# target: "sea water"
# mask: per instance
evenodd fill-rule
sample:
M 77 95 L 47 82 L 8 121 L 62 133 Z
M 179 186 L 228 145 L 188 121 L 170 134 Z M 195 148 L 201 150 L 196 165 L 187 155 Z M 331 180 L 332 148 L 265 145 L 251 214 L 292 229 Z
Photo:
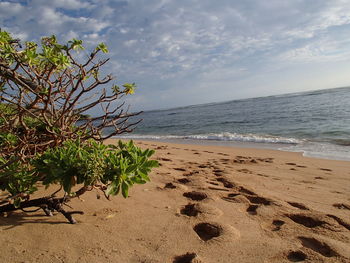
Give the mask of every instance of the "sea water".
M 312 156 L 331 159 L 350 160 L 350 88 L 341 88 L 273 96 L 236 100 L 226 102 L 198 105 L 162 110 L 147 111 L 137 117 L 144 119 L 136 128 L 133 133 L 121 136 L 119 138 L 141 139 L 214 144 L 232 146 L 238 145 L 258 148 L 261 147 L 291 151 L 302 152 L 307 156 Z

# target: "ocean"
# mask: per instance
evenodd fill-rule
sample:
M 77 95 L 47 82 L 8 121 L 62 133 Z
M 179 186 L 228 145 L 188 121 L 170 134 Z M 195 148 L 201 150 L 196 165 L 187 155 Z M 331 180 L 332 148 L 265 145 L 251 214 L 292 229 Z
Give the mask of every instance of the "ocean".
M 136 128 L 133 133 L 124 135 L 118 138 L 168 141 L 173 142 L 210 144 L 245 147 L 278 149 L 286 151 L 301 152 L 306 156 L 310 156 L 329 159 L 350 160 L 350 87 L 289 94 L 229 101 L 225 102 L 197 105 L 161 110 L 147 111 L 137 117 L 144 119 Z

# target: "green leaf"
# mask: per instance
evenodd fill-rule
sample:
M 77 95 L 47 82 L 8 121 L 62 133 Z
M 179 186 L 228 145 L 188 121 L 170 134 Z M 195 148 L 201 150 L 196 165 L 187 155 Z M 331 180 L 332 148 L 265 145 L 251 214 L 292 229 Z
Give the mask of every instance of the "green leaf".
M 72 181 L 71 176 L 67 175 L 65 176 L 67 177 L 63 178 L 62 182 L 63 188 L 65 192 L 70 193 L 71 191 L 72 185 Z
M 146 155 L 148 159 L 150 157 L 156 152 L 154 150 L 150 150 L 147 149 L 148 151 Z
M 135 171 L 138 167 L 135 163 L 134 165 L 129 165 L 131 166 L 127 167 L 125 173 L 129 174 Z
M 146 166 L 150 168 L 154 168 L 159 167 L 159 162 L 155 160 L 151 160 L 146 162 Z
M 119 148 L 122 149 L 124 148 L 124 145 L 122 141 L 120 140 L 119 139 L 118 144 Z
M 79 50 L 79 49 L 83 50 L 85 48 L 82 46 L 83 42 L 84 41 L 80 40 L 74 38 L 73 40 L 72 38 L 72 40 L 67 43 L 69 43 L 72 45 L 69 47 L 75 50 Z M 67 49 L 63 47 L 62 47 L 62 49 Z
M 107 188 L 106 193 L 108 195 L 114 195 L 118 194 L 118 193 L 120 189 L 120 185 L 116 182 L 112 182 Z
M 130 84 L 132 83 L 126 83 L 124 84 L 123 85 L 125 94 L 134 94 L 136 86 L 136 84 L 134 83 Z
M 138 176 L 139 174 L 142 178 L 143 179 L 147 181 L 150 181 L 149 176 L 148 178 L 147 172 L 144 172 L 140 170 L 138 172 Z
M 108 49 L 105 43 L 101 42 L 103 43 L 98 44 L 98 46 L 96 48 L 97 51 L 101 50 L 103 53 L 108 53 Z
M 124 181 L 122 184 L 122 194 L 124 198 L 127 198 L 128 196 L 129 185 Z
M 141 184 L 145 184 L 147 181 L 139 177 L 136 177 L 136 176 L 132 178 L 132 180 L 134 183 Z

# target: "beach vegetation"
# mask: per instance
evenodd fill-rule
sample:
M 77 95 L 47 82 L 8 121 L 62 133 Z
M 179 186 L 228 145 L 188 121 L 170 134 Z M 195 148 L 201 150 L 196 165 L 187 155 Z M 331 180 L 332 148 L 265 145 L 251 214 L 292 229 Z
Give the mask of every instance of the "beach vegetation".
M 72 223 L 76 222 L 72 215 L 80 211 L 66 211 L 65 207 L 70 200 L 95 189 L 108 198 L 119 193 L 127 198 L 130 187 L 135 184 L 143 184 L 150 180 L 148 176 L 151 169 L 158 166 L 158 162 L 149 158 L 155 153 L 148 149 L 142 150 L 132 142 L 120 142 L 115 145 L 103 143 L 107 139 L 123 133 L 131 132 L 140 121 L 137 116 L 140 112 L 129 113 L 120 101 L 123 97 L 134 93 L 136 87 L 135 83 L 116 84 L 112 75 L 104 75 L 102 70 L 109 59 L 102 56 L 109 51 L 104 43 L 99 44 L 90 53 L 86 52 L 82 40 L 73 39 L 64 44 L 60 43 L 55 36 L 43 37 L 40 43 L 30 42 L 23 43 L 18 39 L 13 38 L 10 33 L 0 30 L 0 207 L 0 213 L 35 207 L 49 215 L 56 211 L 62 214 Z M 55 189 L 48 194 L 37 197 L 39 188 Z M 101 112 L 92 118 L 90 112 Z M 36 192 L 36 199 L 31 197 Z

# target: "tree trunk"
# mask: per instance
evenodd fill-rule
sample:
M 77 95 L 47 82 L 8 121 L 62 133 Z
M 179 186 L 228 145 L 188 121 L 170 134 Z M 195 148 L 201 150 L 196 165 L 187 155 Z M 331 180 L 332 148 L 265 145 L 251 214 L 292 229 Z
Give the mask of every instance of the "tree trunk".
M 46 215 L 50 216 L 52 215 L 51 211 L 56 211 L 64 215 L 67 220 L 72 224 L 73 224 L 77 223 L 75 219 L 72 217 L 72 214 L 83 214 L 83 212 L 79 211 L 75 211 L 67 212 L 63 209 L 63 205 L 66 200 L 64 198 L 42 197 L 44 198 L 39 198 L 22 202 L 21 203 L 19 207 L 15 207 L 13 204 L 9 204 L 0 206 L 0 213 L 13 211 L 30 207 L 38 207 L 42 209 L 46 214 Z

